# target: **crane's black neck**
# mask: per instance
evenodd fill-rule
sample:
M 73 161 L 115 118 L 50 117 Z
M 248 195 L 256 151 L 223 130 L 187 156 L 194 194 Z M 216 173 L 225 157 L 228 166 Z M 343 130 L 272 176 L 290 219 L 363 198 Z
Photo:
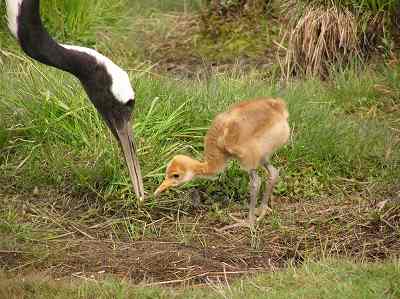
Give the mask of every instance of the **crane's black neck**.
M 103 116 L 110 128 L 112 128 L 109 122 L 110 118 L 129 120 L 134 106 L 119 102 L 111 92 L 111 87 L 113 83 L 113 79 L 104 64 L 98 62 L 96 56 L 83 51 L 68 47 L 64 47 L 56 42 L 49 34 L 43 26 L 40 15 L 40 0 L 23 0 L 19 9 L 17 20 L 17 36 L 22 48 L 27 55 L 36 60 L 47 65 L 66 71 L 76 76 L 81 82 L 90 99 L 97 109 Z
M 25 53 L 32 58 L 40 62 L 71 73 L 79 78 L 82 82 L 87 81 L 93 71 L 93 67 L 97 64 L 96 59 L 92 56 L 82 52 L 67 49 L 58 44 L 48 33 L 41 20 L 40 13 L 40 0 L 23 0 L 18 14 L 17 23 L 18 29 L 17 31 L 18 39 Z

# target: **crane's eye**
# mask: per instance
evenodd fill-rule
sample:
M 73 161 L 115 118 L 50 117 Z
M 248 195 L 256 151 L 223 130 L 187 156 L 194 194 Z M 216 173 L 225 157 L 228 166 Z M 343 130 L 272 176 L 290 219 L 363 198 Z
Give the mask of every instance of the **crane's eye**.
M 175 179 L 179 179 L 180 175 L 176 173 L 171 176 Z

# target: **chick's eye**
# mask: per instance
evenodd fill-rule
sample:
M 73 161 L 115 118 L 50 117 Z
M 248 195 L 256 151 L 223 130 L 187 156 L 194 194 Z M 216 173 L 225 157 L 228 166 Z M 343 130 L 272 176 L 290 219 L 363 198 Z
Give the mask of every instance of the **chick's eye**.
M 180 178 L 179 177 L 179 174 L 173 174 L 172 177 L 176 179 Z

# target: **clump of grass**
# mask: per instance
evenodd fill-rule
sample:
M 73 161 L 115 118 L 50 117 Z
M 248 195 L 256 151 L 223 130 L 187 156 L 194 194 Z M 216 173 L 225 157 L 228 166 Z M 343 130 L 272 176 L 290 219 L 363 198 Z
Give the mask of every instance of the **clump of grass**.
M 379 51 L 385 54 L 389 53 L 393 47 L 393 36 L 396 29 L 393 19 L 398 4 L 394 1 L 323 1 L 300 2 L 286 1 L 282 6 L 290 16 L 291 20 L 287 35 L 288 47 L 283 72 L 287 78 L 292 75 L 305 74 L 326 78 L 332 68 L 339 69 L 346 67 L 355 61 L 363 61 Z
M 306 75 L 317 76 L 315 75 L 327 76 L 329 70 L 332 65 L 345 65 L 360 54 L 357 26 L 357 21 L 351 12 L 345 9 L 341 10 L 334 6 L 328 9 L 321 7 L 312 7 L 306 8 L 303 15 L 290 31 L 288 39 L 288 48 L 285 63 L 285 73 L 287 77 L 297 72 L 305 73 Z

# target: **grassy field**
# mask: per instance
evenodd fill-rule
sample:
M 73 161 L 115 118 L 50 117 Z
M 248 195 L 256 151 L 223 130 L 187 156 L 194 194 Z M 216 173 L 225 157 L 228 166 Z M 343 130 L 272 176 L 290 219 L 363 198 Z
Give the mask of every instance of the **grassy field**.
M 348 262 L 323 261 L 318 263 L 309 262 L 300 268 L 290 268 L 284 271 L 270 274 L 259 275 L 255 277 L 240 280 L 232 284 L 222 281 L 216 282 L 210 281 L 207 285 L 200 288 L 183 290 L 163 289 L 159 287 L 134 286 L 122 281 L 108 280 L 100 282 L 87 281 L 83 282 L 74 281 L 70 282 L 55 282 L 43 277 L 31 276 L 24 280 L 3 278 L 0 284 L 0 297 L 5 298 L 62 298 L 194 298 L 241 298 L 245 297 L 250 298 L 361 298 L 365 299 L 374 298 L 398 298 L 400 294 L 400 269 L 397 261 L 389 262 L 382 264 L 372 264 L 358 265 Z
M 245 294 L 253 298 L 263 298 L 266 292 L 270 298 L 380 298 L 396 298 L 400 296 L 398 257 L 400 241 L 400 208 L 395 203 L 399 195 L 400 159 L 400 68 L 398 60 L 371 66 L 357 66 L 332 74 L 330 81 L 311 79 L 283 82 L 257 69 L 244 71 L 240 63 L 230 63 L 227 72 L 211 71 L 207 62 L 196 67 L 207 76 L 177 76 L 156 72 L 153 62 L 143 60 L 143 53 L 131 46 L 130 36 L 140 37 L 140 23 L 129 18 L 167 18 L 172 14 L 190 14 L 198 6 L 197 2 L 172 1 L 168 4 L 156 1 L 150 10 L 138 2 L 124 15 L 123 24 L 131 24 L 132 35 L 121 36 L 122 27 L 112 28 L 112 18 L 99 25 L 93 15 L 91 24 L 104 34 L 97 40 L 86 27 L 75 29 L 83 34 L 73 40 L 96 47 L 127 69 L 137 93 L 134 127 L 148 197 L 142 205 L 136 201 L 119 148 L 88 100 L 78 81 L 69 75 L 31 61 L 23 55 L 0 22 L 0 271 L 0 296 L 7 298 L 35 297 L 40 298 L 123 298 L 127 297 L 160 298 L 236 298 Z M 274 211 L 254 230 L 241 229 L 223 234 L 212 230 L 229 222 L 228 212 L 246 211 L 248 178 L 235 162 L 214 180 L 198 180 L 155 199 L 150 195 L 161 181 L 167 161 L 176 153 L 188 153 L 200 158 L 203 148 L 202 139 L 213 117 L 234 102 L 261 95 L 283 97 L 288 103 L 292 136 L 288 145 L 273 156 L 272 163 L 281 169 L 282 178 L 275 192 Z M 164 286 L 198 286 L 194 289 L 152 289 Z M 55 21 L 49 26 L 55 30 L 60 22 Z M 194 196 L 193 190 L 199 190 L 200 200 Z M 59 39 L 69 39 L 60 31 Z
M 288 101 L 292 131 L 291 143 L 276 155 L 275 162 L 284 172 L 285 178 L 279 187 L 279 194 L 290 198 L 319 197 L 324 194 L 333 194 L 340 178 L 357 181 L 377 188 L 394 184 L 399 174 L 399 158 L 397 130 L 397 100 L 399 89 L 397 78 L 400 70 L 385 68 L 381 72 L 367 71 L 361 76 L 351 71 L 341 73 L 329 84 L 313 80 L 290 84 L 282 89 L 275 82 L 262 80 L 238 72 L 226 75 L 215 75 L 206 82 L 183 80 L 178 81 L 152 76 L 141 70 L 131 73 L 138 95 L 135 129 L 140 145 L 139 153 L 141 158 L 148 192 L 152 191 L 161 178 L 163 169 L 173 153 L 190 153 L 201 157 L 202 147 L 202 138 L 213 116 L 235 102 L 257 96 L 281 96 Z M 18 53 L 13 53 L 3 59 L 1 83 L 1 95 L 5 100 L 1 104 L 3 119 L 2 147 L 4 152 L 2 159 L 2 168 L 7 177 L 13 178 L 12 183 L 15 188 L 33 189 L 35 185 L 39 187 L 56 185 L 61 188 L 68 188 L 74 191 L 95 190 L 100 194 L 117 193 L 130 194 L 125 168 L 118 149 L 99 117 L 75 79 L 30 61 Z M 221 179 L 226 186 L 225 194 L 230 194 L 237 199 L 244 194 L 236 196 L 235 192 L 246 191 L 237 186 L 236 177 L 240 177 L 238 168 L 234 166 Z M 197 183 L 204 187 L 211 187 L 213 183 L 204 181 Z

